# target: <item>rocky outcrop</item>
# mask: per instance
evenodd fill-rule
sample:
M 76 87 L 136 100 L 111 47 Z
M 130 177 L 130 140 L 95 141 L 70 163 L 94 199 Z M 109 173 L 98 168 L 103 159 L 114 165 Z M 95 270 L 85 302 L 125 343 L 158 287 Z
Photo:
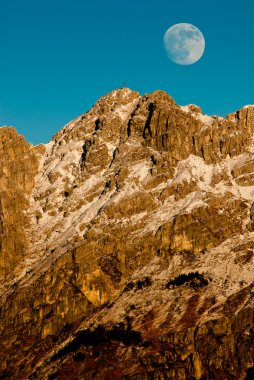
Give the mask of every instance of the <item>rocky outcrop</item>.
M 225 118 L 203 115 L 200 109 L 194 105 L 179 107 L 167 93 L 159 91 L 144 96 L 125 88 L 113 92 L 100 99 L 92 109 L 67 125 L 45 146 L 32 147 L 11 128 L 0 128 L 0 153 L 2 160 L 0 183 L 0 224 L 1 242 L 0 273 L 2 277 L 0 328 L 4 355 L 1 359 L 1 378 L 26 379 L 246 379 L 253 375 L 253 271 L 254 267 L 253 222 L 253 151 L 254 107 L 249 106 Z
M 40 152 L 43 153 L 44 147 L 40 146 L 36 148 L 26 142 L 23 136 L 18 135 L 14 128 L 8 128 L 4 127 L 0 129 L 0 219 L 1 223 L 0 234 L 0 276 L 6 276 L 12 272 L 20 261 L 25 259 L 27 245 L 24 232 L 30 221 L 26 218 L 25 211 L 29 206 L 29 196 L 33 189 L 35 176 L 38 170 Z

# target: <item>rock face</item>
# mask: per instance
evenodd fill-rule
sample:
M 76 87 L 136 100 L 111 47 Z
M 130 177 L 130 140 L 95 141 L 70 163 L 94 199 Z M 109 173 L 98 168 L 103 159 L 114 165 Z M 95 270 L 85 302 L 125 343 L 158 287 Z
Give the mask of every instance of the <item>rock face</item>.
M 23 137 L 18 135 L 14 128 L 8 128 L 4 127 L 0 129 L 0 223 L 1 248 L 0 271 L 0 275 L 4 277 L 14 270 L 18 263 L 24 260 L 26 253 L 26 243 L 25 230 L 28 226 L 29 222 L 24 211 L 29 207 L 29 197 L 34 186 L 34 178 L 38 171 L 39 157 L 39 153 L 43 151 L 43 147 L 34 147 L 26 143 Z
M 142 96 L 131 90 L 124 88 L 112 92 L 100 99 L 90 111 L 68 124 L 45 146 L 32 147 L 12 128 L 0 128 L 0 202 L 1 348 L 1 379 L 240 379 L 252 379 L 254 375 L 254 278 L 254 144 L 254 106 L 248 106 L 224 118 L 204 115 L 196 105 L 179 107 L 169 95 L 161 91 Z

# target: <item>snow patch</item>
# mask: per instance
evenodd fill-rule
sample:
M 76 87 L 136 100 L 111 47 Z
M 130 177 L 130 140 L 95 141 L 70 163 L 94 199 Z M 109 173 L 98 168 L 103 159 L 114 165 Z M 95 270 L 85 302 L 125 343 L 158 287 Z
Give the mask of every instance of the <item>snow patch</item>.
M 133 178 L 137 178 L 142 182 L 148 177 L 150 168 L 151 165 L 146 161 L 145 161 L 138 163 L 132 166 L 131 170 L 131 174 Z
M 138 99 L 134 99 L 134 100 L 126 105 L 122 105 L 114 110 L 114 114 L 120 117 L 123 121 L 128 117 L 135 107 L 138 102 Z
M 243 108 L 245 109 L 252 108 L 254 111 L 254 105 L 245 105 Z
M 115 152 L 116 146 L 117 145 L 110 143 L 112 142 L 105 142 L 106 145 L 110 156 L 112 157 L 113 155 L 114 150 Z
M 179 183 L 185 181 L 189 182 L 192 180 L 198 181 L 199 185 L 209 186 L 211 182 L 213 176 L 220 168 L 216 165 L 210 165 L 206 164 L 204 160 L 200 157 L 192 155 L 191 154 L 188 158 L 179 162 L 175 170 L 174 177 L 172 183 Z
M 200 108 L 193 104 L 189 104 L 191 105 L 181 106 L 180 105 L 180 109 L 185 112 L 188 113 L 190 113 L 192 116 L 206 125 L 212 125 L 213 122 L 215 117 L 214 116 L 210 116 L 203 114 L 197 110 Z

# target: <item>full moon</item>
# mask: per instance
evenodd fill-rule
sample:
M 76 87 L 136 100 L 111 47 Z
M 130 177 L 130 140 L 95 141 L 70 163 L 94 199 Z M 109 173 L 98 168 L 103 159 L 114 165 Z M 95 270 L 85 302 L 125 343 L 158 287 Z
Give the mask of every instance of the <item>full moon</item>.
M 174 25 L 167 30 L 164 35 L 164 45 L 168 56 L 171 60 L 177 64 L 184 65 L 189 65 L 193 64 L 199 60 L 202 56 L 204 52 L 205 48 L 205 41 L 204 37 L 202 33 L 198 28 L 191 24 L 185 23 L 180 23 Z

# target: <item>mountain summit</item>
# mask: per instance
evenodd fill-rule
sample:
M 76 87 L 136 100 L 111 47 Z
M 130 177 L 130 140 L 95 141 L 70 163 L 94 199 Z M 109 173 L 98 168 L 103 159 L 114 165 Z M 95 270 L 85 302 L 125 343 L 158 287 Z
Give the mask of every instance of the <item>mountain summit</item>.
M 141 379 L 251 379 L 254 375 L 254 328 L 253 324 L 254 298 L 254 106 L 247 106 L 223 118 L 204 115 L 196 105 L 178 106 L 166 92 L 158 91 L 143 96 L 124 87 L 103 97 L 86 113 L 68 124 L 46 145 L 32 146 L 12 128 L 0 127 L 0 264 L 1 286 L 1 379 Z

